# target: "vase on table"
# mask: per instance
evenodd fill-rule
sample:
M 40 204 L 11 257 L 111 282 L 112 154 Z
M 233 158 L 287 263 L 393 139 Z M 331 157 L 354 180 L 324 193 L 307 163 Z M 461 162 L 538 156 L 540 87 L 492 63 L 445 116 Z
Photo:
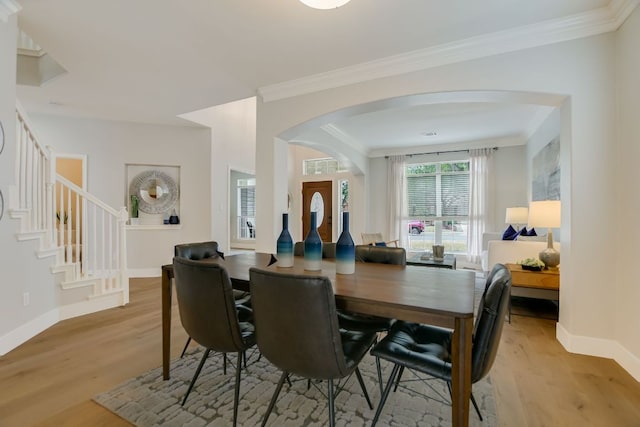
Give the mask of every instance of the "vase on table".
M 304 270 L 315 271 L 321 270 L 322 260 L 322 241 L 318 232 L 317 231 L 317 212 L 310 212 L 310 229 L 304 241 Z
M 355 271 L 355 245 L 349 231 L 349 212 L 343 212 L 343 229 L 336 244 L 336 274 L 353 274 Z
M 288 229 L 288 214 L 284 213 L 282 216 L 282 230 L 277 240 L 277 265 L 280 267 L 292 267 L 294 259 L 293 248 L 293 241 Z

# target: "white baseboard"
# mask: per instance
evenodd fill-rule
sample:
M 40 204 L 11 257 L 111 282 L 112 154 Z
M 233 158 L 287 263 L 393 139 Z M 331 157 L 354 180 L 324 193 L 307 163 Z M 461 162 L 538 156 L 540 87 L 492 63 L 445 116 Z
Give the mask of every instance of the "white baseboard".
M 161 268 L 146 268 L 142 269 L 129 269 L 127 270 L 129 278 L 142 278 L 157 277 L 161 277 L 162 273 L 161 272 Z
M 118 307 L 123 305 L 123 298 L 122 293 L 112 293 L 114 294 L 104 295 L 97 297 L 93 297 L 83 301 L 59 307 L 59 321 L 97 312 L 108 309 Z
M 624 347 L 618 341 L 570 334 L 560 323 L 556 323 L 556 337 L 566 350 L 573 353 L 606 358 L 613 359 L 635 379 L 640 383 L 640 359 Z
M 0 338 L 0 356 L 1 356 L 16 348 L 33 337 L 57 323 L 59 320 L 59 313 L 58 309 L 54 309 L 25 324 L 22 325 L 6 334 Z

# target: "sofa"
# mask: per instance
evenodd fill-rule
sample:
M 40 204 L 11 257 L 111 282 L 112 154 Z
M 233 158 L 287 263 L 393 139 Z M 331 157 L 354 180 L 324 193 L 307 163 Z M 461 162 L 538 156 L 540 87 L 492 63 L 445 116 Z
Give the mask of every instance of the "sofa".
M 488 272 L 497 263 L 515 263 L 526 258 L 539 258 L 539 253 L 547 247 L 546 236 L 544 236 L 544 241 L 502 240 L 502 233 L 494 232 L 488 232 L 483 234 L 482 270 Z M 554 241 L 554 248 L 560 252 L 560 243 Z

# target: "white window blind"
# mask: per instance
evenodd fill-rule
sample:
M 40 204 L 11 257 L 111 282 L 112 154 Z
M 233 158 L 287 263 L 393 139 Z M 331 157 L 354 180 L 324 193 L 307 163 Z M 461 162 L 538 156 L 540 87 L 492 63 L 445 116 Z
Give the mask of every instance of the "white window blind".
M 407 192 L 408 214 L 410 219 L 435 220 L 460 219 L 468 218 L 469 208 L 469 162 L 454 162 L 432 163 L 407 166 Z

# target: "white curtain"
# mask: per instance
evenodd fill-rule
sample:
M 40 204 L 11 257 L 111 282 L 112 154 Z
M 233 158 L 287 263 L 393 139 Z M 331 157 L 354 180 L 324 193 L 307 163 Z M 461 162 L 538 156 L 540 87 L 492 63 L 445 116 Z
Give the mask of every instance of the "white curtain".
M 404 155 L 390 156 L 387 159 L 387 198 L 388 202 L 387 217 L 387 240 L 393 240 L 398 239 L 400 242 L 400 246 L 405 246 L 406 236 L 406 206 L 406 182 L 405 159 Z
M 478 264 L 481 262 L 482 244 L 482 237 L 485 230 L 486 226 L 491 220 L 493 202 L 492 179 L 492 172 L 493 168 L 492 159 L 493 148 L 483 148 L 470 150 L 470 191 L 469 214 L 469 222 L 467 238 L 467 245 L 468 249 L 467 262 Z

